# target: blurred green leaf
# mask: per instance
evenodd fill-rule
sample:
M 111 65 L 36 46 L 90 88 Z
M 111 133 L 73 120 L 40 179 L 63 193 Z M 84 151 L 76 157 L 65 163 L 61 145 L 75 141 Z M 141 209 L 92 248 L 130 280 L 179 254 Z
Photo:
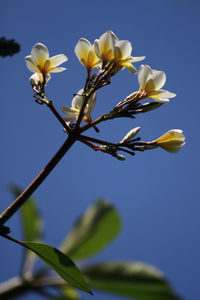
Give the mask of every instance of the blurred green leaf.
M 92 294 L 92 293 L 89 289 L 87 284 L 83 277 L 83 276 L 80 271 L 71 259 L 69 258 L 60 251 L 57 249 L 49 245 L 41 243 L 31 242 L 21 242 L 21 244 L 31 250 L 42 260 L 52 268 L 66 281 L 71 285 L 75 287 L 88 293 Z
M 29 241 L 41 241 L 42 237 L 43 229 L 43 225 L 38 210 L 37 211 L 36 201 L 34 197 L 30 197 L 23 205 L 20 210 L 21 220 L 23 231 L 24 240 Z M 23 273 L 26 273 L 31 272 L 36 257 L 34 253 L 33 252 L 26 249 L 26 253 L 24 266 Z M 14 184 L 13 184 L 9 186 L 9 189 L 13 194 L 15 198 L 19 196 L 23 191 L 21 188 Z
M 64 241 L 60 247 L 63 252 L 68 255 L 75 260 L 79 260 L 84 259 L 97 253 L 103 248 L 117 236 L 120 230 L 121 224 L 120 218 L 116 210 L 107 200 L 101 199 L 94 203 L 76 222 L 74 227 L 71 232 Z
M 27 241 L 37 241 L 41 240 L 42 232 L 42 224 L 38 210 L 37 210 L 35 198 L 31 197 L 23 205 L 20 210 L 22 223 L 24 234 L 24 239 Z M 10 191 L 12 192 L 15 197 L 17 197 L 24 191 L 16 185 L 13 184 L 9 186 Z
M 129 297 L 138 299 L 147 300 L 181 300 L 172 290 L 163 276 L 162 273 L 155 268 L 149 265 L 143 263 L 135 262 L 109 262 L 107 263 L 95 265 L 82 269 L 83 273 L 87 276 L 88 283 L 91 288 Z
M 63 300 L 65 299 L 66 300 L 78 300 L 80 299 L 80 295 L 78 294 L 76 290 L 69 286 L 64 286 L 60 287 L 61 294 L 64 296 L 60 296 L 64 299 Z

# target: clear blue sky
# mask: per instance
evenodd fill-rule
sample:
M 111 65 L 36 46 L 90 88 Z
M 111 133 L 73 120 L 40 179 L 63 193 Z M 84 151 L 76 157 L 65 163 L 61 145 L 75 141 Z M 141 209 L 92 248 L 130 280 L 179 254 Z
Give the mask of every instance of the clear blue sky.
M 67 71 L 53 75 L 48 85 L 47 93 L 59 110 L 62 105 L 71 105 L 72 95 L 84 86 L 86 71 L 74 55 L 74 48 L 79 38 L 83 36 L 92 42 L 110 28 L 121 39 L 126 39 L 132 42 L 134 56 L 146 56 L 145 63 L 150 65 L 153 69 L 164 70 L 167 75 L 166 89 L 177 94 L 177 97 L 157 110 L 130 120 L 123 119 L 106 123 L 100 126 L 101 131 L 98 137 L 118 141 L 133 127 L 141 126 L 140 136 L 145 140 L 153 140 L 170 129 L 183 129 L 186 137 L 186 144 L 179 154 L 170 154 L 160 149 L 139 153 L 133 158 L 129 156 L 123 163 L 101 153 L 95 153 L 81 144 L 77 143 L 37 191 L 38 204 L 45 223 L 45 242 L 57 246 L 72 226 L 74 220 L 98 197 L 105 196 L 117 207 L 123 221 L 123 229 L 119 238 L 92 260 L 96 262 L 113 259 L 139 260 L 152 264 L 164 272 L 176 291 L 188 300 L 196 300 L 199 296 L 200 241 L 199 236 L 200 219 L 199 186 L 199 108 L 199 61 L 200 45 L 199 41 L 200 9 L 200 1 L 165 1 L 104 0 L 100 1 L 58 1 L 36 0 L 32 2 L 23 0 L 13 1 L 2 1 L 0 14 L 1 35 L 10 38 L 15 38 L 21 45 L 21 52 L 13 57 L 0 58 L 1 68 L 1 141 L 0 154 L 1 176 L 0 183 L 1 211 L 13 200 L 5 185 L 12 181 L 25 188 L 44 166 L 64 141 L 65 137 L 60 126 L 47 109 L 34 103 L 28 79 L 32 73 L 24 65 L 24 57 L 29 54 L 35 42 L 42 42 L 48 47 L 51 55 L 63 53 L 68 56 Z M 125 69 L 114 77 L 111 85 L 99 91 L 97 103 L 92 118 L 108 111 L 125 96 L 138 89 L 137 75 L 131 75 Z M 0 253 L 1 281 L 17 274 L 21 259 L 21 248 L 1 239 Z M 9 223 L 14 236 L 21 238 L 19 217 L 17 214 Z M 114 298 L 98 294 L 95 299 L 116 299 Z M 22 299 L 41 299 L 33 296 Z M 137 69 L 141 63 L 135 63 Z

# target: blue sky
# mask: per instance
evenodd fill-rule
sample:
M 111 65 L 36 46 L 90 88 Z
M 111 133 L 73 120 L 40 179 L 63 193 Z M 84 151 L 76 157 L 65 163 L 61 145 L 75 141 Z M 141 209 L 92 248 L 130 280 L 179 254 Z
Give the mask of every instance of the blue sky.
M 101 261 L 115 259 L 140 260 L 151 264 L 163 271 L 177 292 L 189 300 L 197 300 L 199 293 L 200 242 L 199 237 L 200 218 L 199 187 L 199 111 L 200 107 L 198 87 L 199 83 L 199 55 L 200 51 L 199 34 L 199 20 L 200 6 L 199 1 L 147 1 L 113 1 L 45 1 L 5 1 L 1 2 L 1 35 L 7 38 L 13 38 L 21 44 L 21 52 L 13 57 L 1 58 L 1 121 L 1 146 L 0 151 L 1 177 L 0 184 L 1 210 L 5 209 L 13 199 L 6 187 L 8 183 L 14 182 L 25 188 L 45 165 L 65 140 L 65 136 L 56 120 L 45 107 L 34 103 L 28 79 L 32 73 L 24 65 L 24 56 L 29 55 L 34 43 L 41 42 L 47 46 L 51 56 L 62 53 L 68 55 L 67 71 L 59 74 L 53 74 L 46 93 L 59 110 L 62 105 L 70 105 L 73 96 L 84 84 L 86 73 L 74 54 L 74 48 L 79 38 L 84 37 L 92 42 L 110 28 L 121 40 L 128 40 L 132 43 L 134 56 L 146 56 L 145 64 L 149 64 L 151 68 L 166 71 L 167 81 L 164 88 L 178 95 L 157 110 L 144 115 L 140 115 L 134 120 L 123 119 L 111 121 L 101 125 L 98 137 L 118 142 L 132 127 L 141 126 L 140 136 L 146 141 L 154 139 L 170 129 L 183 129 L 186 139 L 186 144 L 181 152 L 173 155 L 160 149 L 139 153 L 134 157 L 127 156 L 126 161 L 122 162 L 101 153 L 97 153 L 79 143 L 74 146 L 35 194 L 38 199 L 39 208 L 45 223 L 45 242 L 57 246 L 70 229 L 75 219 L 98 197 L 107 197 L 117 208 L 123 221 L 123 228 L 120 237 L 91 261 Z M 112 80 L 112 84 L 99 91 L 96 106 L 93 113 L 93 119 L 110 110 L 122 99 L 138 88 L 137 75 L 131 75 L 125 70 L 118 73 Z M 2 270 L 0 279 L 5 280 L 17 274 L 21 259 L 19 247 L 1 239 L 0 262 Z M 12 229 L 13 236 L 21 238 L 19 216 L 15 215 L 8 223 Z M 113 299 L 110 297 L 97 294 L 96 299 Z M 23 299 L 36 299 L 36 295 L 32 297 Z M 90 135 L 98 136 L 91 130 Z M 136 68 L 141 67 L 138 61 Z

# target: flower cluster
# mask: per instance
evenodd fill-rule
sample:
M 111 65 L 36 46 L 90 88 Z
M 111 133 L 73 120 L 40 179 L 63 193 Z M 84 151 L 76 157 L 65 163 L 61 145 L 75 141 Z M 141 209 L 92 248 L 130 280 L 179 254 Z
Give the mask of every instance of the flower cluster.
M 137 72 L 136 68 L 131 63 L 137 62 L 144 59 L 144 56 L 139 57 L 135 57 L 131 56 L 132 46 L 130 42 L 126 40 L 119 40 L 113 32 L 109 30 L 105 33 L 98 39 L 95 40 L 93 45 L 86 39 L 81 38 L 78 42 L 75 48 L 75 53 L 80 61 L 86 68 L 90 72 L 93 68 L 101 66 L 103 70 L 105 67 L 112 66 L 112 75 L 125 68 L 126 67 L 133 74 Z
M 79 128 L 81 121 L 88 123 L 81 128 L 81 132 L 92 127 L 98 132 L 97 123 L 111 119 L 122 117 L 126 117 L 135 118 L 136 114 L 150 111 L 159 107 L 177 95 L 162 88 L 166 81 L 166 76 L 165 72 L 151 69 L 148 65 L 141 65 L 138 72 L 139 90 L 134 92 L 121 101 L 108 113 L 103 115 L 96 120 L 92 121 L 91 113 L 96 104 L 97 90 L 106 85 L 111 83 L 111 77 L 120 71 L 126 68 L 132 74 L 138 73 L 133 63 L 143 60 L 144 56 L 132 57 L 132 46 L 130 42 L 126 40 L 119 40 L 113 32 L 110 30 L 103 34 L 91 44 L 86 38 L 80 38 L 75 47 L 75 53 L 80 62 L 87 69 L 87 76 L 84 88 L 81 89 L 75 94 L 70 107 L 66 106 L 61 107 L 62 112 L 66 114 L 63 118 L 60 116 L 61 123 L 66 125 L 68 134 L 74 127 L 70 123 L 77 120 L 75 128 Z M 124 151 L 134 156 L 134 151 L 142 151 L 159 147 L 169 152 L 178 152 L 186 142 L 182 130 L 174 129 L 169 131 L 154 141 L 148 142 L 144 142 L 140 141 L 140 137 L 135 138 L 141 127 L 136 127 L 129 132 L 119 143 L 112 143 L 89 137 L 85 140 L 79 136 L 79 139 L 84 142 L 95 150 L 99 150 L 107 153 L 121 160 L 125 158 L 117 151 Z M 49 58 L 49 52 L 46 46 L 38 42 L 33 48 L 30 55 L 25 58 L 26 66 L 34 73 L 30 78 L 31 85 L 36 94 L 35 97 L 38 103 L 49 103 L 45 96 L 44 86 L 50 78 L 50 73 L 62 72 L 66 69 L 58 66 L 68 60 L 68 59 L 63 53 Z M 153 102 L 142 103 L 143 99 L 153 98 Z M 99 69 L 97 74 L 91 74 L 94 68 Z M 91 143 L 91 140 L 103 145 L 99 146 Z M 38 99 L 38 95 L 43 98 Z M 59 116 L 57 111 L 56 116 Z

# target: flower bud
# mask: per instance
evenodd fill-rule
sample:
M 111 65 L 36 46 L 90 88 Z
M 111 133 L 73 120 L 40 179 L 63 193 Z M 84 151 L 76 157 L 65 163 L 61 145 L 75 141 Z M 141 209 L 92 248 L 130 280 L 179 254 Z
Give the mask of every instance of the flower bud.
M 139 109 L 142 110 L 143 114 L 145 112 L 151 111 L 157 108 L 158 108 L 164 104 L 160 102 L 146 102 L 148 103 L 144 103 L 142 106 L 141 105 Z
M 140 131 L 141 127 L 137 127 L 135 128 L 134 128 L 127 133 L 125 137 L 124 137 L 120 143 L 124 143 L 129 141 L 134 137 L 136 136 L 139 131 Z
M 173 129 L 164 134 L 156 140 L 146 143 L 145 148 L 146 149 L 151 149 L 159 147 L 169 152 L 174 153 L 175 153 L 181 150 L 181 149 L 185 143 L 185 136 L 183 135 L 183 131 L 179 129 Z
M 41 89 L 43 81 L 43 77 L 42 73 L 34 73 L 30 78 L 29 80 L 32 87 L 34 91 L 39 92 L 37 93 L 41 92 Z
M 124 156 L 119 154 L 115 157 L 119 160 L 123 161 L 127 158 Z

